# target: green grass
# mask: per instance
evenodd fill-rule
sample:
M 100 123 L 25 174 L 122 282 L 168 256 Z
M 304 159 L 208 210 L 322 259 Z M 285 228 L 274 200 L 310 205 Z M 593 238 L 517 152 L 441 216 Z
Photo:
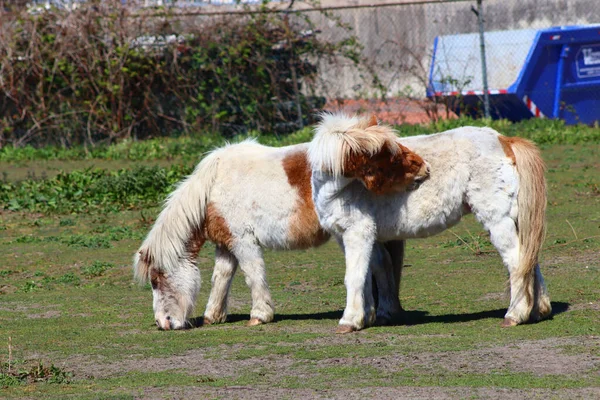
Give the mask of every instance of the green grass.
M 512 389 L 523 395 L 538 390 L 571 390 L 565 397 L 591 397 L 600 391 L 600 185 L 600 149 L 596 146 L 574 145 L 543 145 L 549 186 L 548 233 L 542 256 L 542 268 L 556 312 L 551 320 L 509 329 L 498 327 L 509 302 L 503 295 L 506 273 L 484 230 L 469 216 L 459 226 L 430 239 L 408 241 L 401 295 L 407 323 L 396 326 L 372 327 L 352 335 L 333 335 L 345 303 L 344 262 L 335 243 L 304 251 L 265 252 L 269 283 L 276 306 L 276 322 L 247 329 L 250 295 L 241 276 L 235 277 L 230 304 L 230 323 L 182 331 L 161 332 L 153 324 L 151 289 L 132 282 L 131 259 L 160 208 L 109 213 L 36 214 L 19 211 L 0 212 L 0 398 L 125 398 L 155 396 L 222 398 L 244 396 L 236 387 L 267 394 L 271 388 L 285 388 L 290 398 L 321 392 L 333 397 L 338 390 L 433 387 L 453 397 L 469 397 L 477 387 L 492 390 Z M 195 315 L 202 314 L 209 293 L 214 250 L 207 244 L 198 255 L 203 281 Z M 57 379 L 30 379 L 33 369 L 41 363 L 46 369 L 53 365 Z M 532 360 L 517 357 L 524 351 Z M 528 345 L 538 349 L 527 354 Z M 11 342 L 9 375 L 9 336 Z

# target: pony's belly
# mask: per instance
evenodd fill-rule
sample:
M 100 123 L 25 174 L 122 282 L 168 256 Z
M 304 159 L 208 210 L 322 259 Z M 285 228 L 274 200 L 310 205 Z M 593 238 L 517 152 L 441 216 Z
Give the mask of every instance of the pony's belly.
M 412 239 L 425 238 L 436 235 L 458 224 L 461 220 L 462 214 L 451 215 L 451 218 L 439 218 L 435 221 L 429 221 L 429 223 L 423 223 L 425 220 L 417 221 L 402 221 L 398 224 L 394 226 L 379 227 L 378 232 L 378 241 L 385 241 L 401 239 Z

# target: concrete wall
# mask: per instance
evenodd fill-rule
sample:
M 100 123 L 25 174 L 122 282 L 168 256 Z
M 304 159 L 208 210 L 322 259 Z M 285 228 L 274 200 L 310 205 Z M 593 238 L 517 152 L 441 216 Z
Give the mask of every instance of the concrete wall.
M 417 97 L 424 97 L 424 80 L 427 74 L 432 46 L 435 37 L 441 35 L 478 32 L 477 17 L 471 11 L 471 6 L 477 6 L 475 1 L 461 2 L 433 4 L 399 5 L 337 10 L 332 12 L 349 24 L 364 46 L 363 56 L 377 64 L 376 71 L 386 87 L 388 96 L 411 92 Z M 533 28 L 546 28 L 550 26 L 600 23 L 600 3 L 596 0 L 484 0 L 485 31 Z M 353 97 L 372 94 L 372 88 L 350 64 L 330 65 L 323 63 L 324 90 L 331 97 Z M 333 39 L 342 37 L 341 31 L 316 14 L 311 14 L 324 36 Z M 337 0 L 323 0 L 323 6 L 360 5 L 387 2 L 358 0 L 347 1 Z
M 419 98 L 424 97 L 426 81 L 434 38 L 441 35 L 478 32 L 477 18 L 470 9 L 476 5 L 476 1 L 441 2 L 433 3 L 429 0 L 320 0 L 321 7 L 330 9 L 330 13 L 350 26 L 364 48 L 362 54 L 371 64 L 387 91 L 388 97 L 406 93 Z M 483 0 L 485 27 L 486 31 L 509 30 L 531 28 L 545 28 L 553 26 L 600 23 L 600 0 Z M 320 92 L 328 97 L 352 98 L 362 96 L 371 96 L 375 93 L 368 73 L 359 71 L 349 62 L 342 60 L 332 63 L 327 60 L 321 60 Z M 348 32 L 337 27 L 332 19 L 324 17 L 318 12 L 307 12 L 317 29 L 321 31 L 321 37 L 336 41 L 348 36 Z M 241 6 L 208 6 L 199 8 L 203 13 L 241 11 Z M 212 17 L 204 15 L 194 18 L 184 17 L 180 23 L 198 24 Z M 314 7 L 309 3 L 296 0 L 293 6 L 295 11 Z M 270 7 L 278 9 L 286 9 L 290 1 L 271 2 Z

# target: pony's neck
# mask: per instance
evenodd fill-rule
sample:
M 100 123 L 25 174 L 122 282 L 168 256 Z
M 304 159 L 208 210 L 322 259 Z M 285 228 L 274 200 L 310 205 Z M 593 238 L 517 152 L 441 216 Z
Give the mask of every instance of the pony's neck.
M 313 171 L 312 178 L 313 200 L 315 204 L 322 204 L 324 205 L 332 202 L 336 200 L 341 192 L 349 185 L 354 182 L 355 178 L 348 178 L 341 176 L 334 176 L 328 173 L 317 171 Z

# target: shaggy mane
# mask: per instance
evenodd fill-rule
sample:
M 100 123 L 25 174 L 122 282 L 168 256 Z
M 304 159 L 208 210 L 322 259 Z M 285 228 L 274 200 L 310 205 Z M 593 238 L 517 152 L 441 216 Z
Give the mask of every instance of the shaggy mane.
M 343 113 L 323 113 L 321 122 L 316 126 L 314 138 L 309 147 L 308 152 L 311 169 L 330 173 L 335 176 L 343 175 L 346 160 L 351 153 L 360 154 L 371 156 L 379 152 L 386 146 L 393 155 L 399 151 L 399 146 L 395 132 L 391 127 L 384 125 L 378 125 L 375 117 L 367 118 L 361 118 L 354 116 L 349 116 Z

